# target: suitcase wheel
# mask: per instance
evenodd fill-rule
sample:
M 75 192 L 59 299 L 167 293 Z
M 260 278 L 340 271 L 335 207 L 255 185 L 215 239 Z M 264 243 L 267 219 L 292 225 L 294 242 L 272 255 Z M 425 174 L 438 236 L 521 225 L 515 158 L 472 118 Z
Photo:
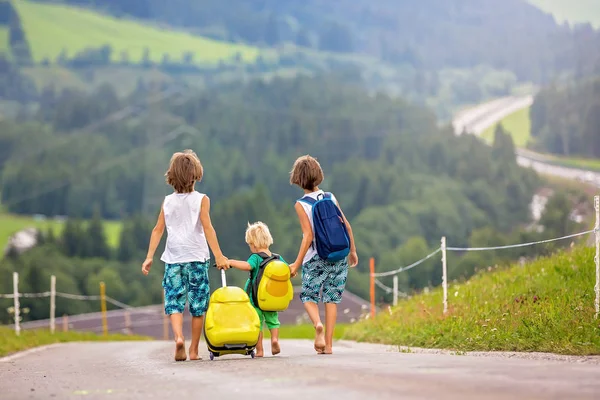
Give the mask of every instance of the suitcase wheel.
M 213 361 L 215 357 L 215 354 L 213 352 L 209 352 L 209 357 L 211 361 Z
M 250 354 L 251 358 L 254 359 L 255 357 L 255 351 L 253 350 Z

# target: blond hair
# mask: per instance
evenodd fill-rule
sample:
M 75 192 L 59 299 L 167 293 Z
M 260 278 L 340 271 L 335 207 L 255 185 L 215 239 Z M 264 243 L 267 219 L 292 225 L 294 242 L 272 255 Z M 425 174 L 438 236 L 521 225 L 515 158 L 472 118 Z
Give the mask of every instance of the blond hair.
M 298 186 L 306 190 L 314 190 L 318 185 L 322 183 L 324 176 L 322 169 L 318 161 L 310 155 L 306 155 L 300 157 L 296 160 L 290 173 L 290 184 Z
M 259 221 L 252 224 L 248 223 L 248 226 L 245 235 L 245 240 L 247 244 L 253 246 L 258 249 L 266 249 L 273 244 L 273 239 L 267 225 Z
M 165 175 L 167 183 L 173 187 L 176 192 L 181 193 L 189 193 L 193 191 L 195 183 L 203 178 L 203 167 L 196 153 L 189 149 L 187 149 L 182 152 L 174 153 L 171 158 L 169 167 Z

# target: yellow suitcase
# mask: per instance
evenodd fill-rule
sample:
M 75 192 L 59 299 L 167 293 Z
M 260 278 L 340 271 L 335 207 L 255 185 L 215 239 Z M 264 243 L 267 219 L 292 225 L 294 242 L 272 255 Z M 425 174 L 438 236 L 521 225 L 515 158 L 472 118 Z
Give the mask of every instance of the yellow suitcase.
M 227 287 L 226 282 L 225 271 L 221 269 L 222 287 L 216 290 L 211 296 L 204 324 L 204 333 L 211 361 L 216 357 L 231 354 L 250 355 L 253 359 L 255 355 L 254 350 L 256 346 L 260 332 L 260 322 L 258 314 L 251 304 L 248 296 L 244 290 L 238 287 Z

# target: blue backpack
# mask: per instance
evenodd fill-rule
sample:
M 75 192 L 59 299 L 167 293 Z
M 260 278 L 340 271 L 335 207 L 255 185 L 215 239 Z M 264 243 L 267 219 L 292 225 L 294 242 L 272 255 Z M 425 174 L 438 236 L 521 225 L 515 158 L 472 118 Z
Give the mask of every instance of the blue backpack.
M 320 258 L 329 262 L 336 262 L 345 258 L 350 253 L 350 242 L 346 226 L 342 214 L 340 210 L 333 200 L 331 193 L 325 193 L 317 200 L 309 196 L 305 196 L 298 200 L 312 206 L 312 211 L 314 230 L 314 241 L 312 246 L 316 246 L 316 250 Z

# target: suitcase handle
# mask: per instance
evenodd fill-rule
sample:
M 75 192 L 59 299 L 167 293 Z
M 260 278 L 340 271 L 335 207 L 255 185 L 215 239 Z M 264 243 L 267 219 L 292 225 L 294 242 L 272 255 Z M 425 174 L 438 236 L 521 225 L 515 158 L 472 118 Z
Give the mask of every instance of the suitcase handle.
M 227 285 L 226 281 L 226 277 L 225 270 L 223 269 L 221 269 L 221 273 L 222 287 L 226 287 Z M 217 264 L 215 262 L 213 265 L 214 268 L 217 268 Z

